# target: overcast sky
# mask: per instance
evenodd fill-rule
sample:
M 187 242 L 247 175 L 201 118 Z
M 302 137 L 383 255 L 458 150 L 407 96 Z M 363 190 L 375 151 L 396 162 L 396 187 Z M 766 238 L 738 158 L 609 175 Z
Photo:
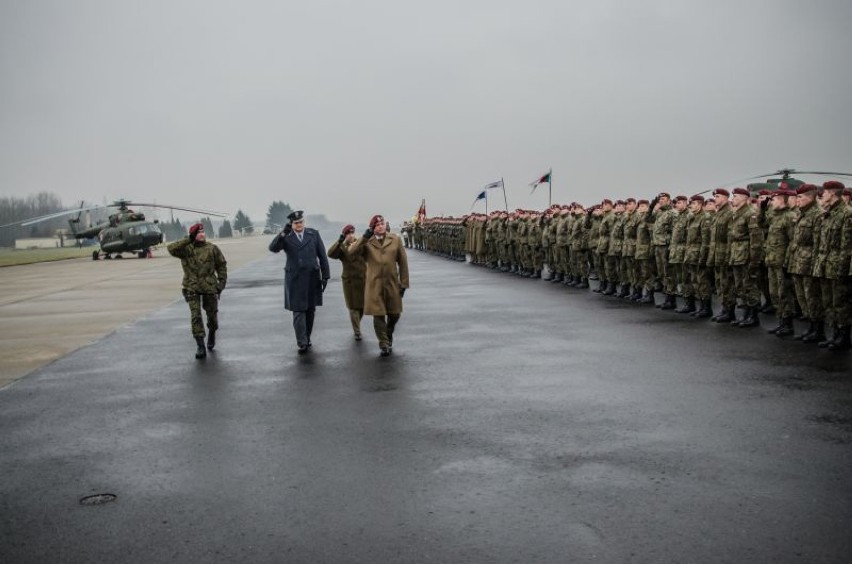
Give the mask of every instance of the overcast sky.
M 375 212 L 397 222 L 414 214 L 425 197 L 429 215 L 466 213 L 484 184 L 505 177 L 509 207 L 547 207 L 547 185 L 530 195 L 529 183 L 553 167 L 553 202 L 596 202 L 603 196 L 650 196 L 661 189 L 688 194 L 785 166 L 852 173 L 852 3 L 847 0 L 587 0 L 428 0 L 183 1 L 169 0 L 0 0 L 0 196 L 23 196 L 41 191 L 57 192 L 69 206 L 82 199 L 99 203 L 121 197 L 234 212 L 240 207 L 259 221 L 273 199 L 337 220 L 363 224 Z M 489 207 L 503 206 L 502 195 L 492 191 Z

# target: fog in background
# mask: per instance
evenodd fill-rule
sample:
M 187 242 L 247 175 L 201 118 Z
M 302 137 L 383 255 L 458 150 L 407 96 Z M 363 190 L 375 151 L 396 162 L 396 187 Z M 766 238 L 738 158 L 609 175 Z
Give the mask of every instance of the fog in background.
M 634 1 L 370 0 L 346 1 L 0 0 L 0 196 L 24 196 L 45 190 L 59 194 L 67 205 L 125 198 L 235 212 L 240 207 L 258 222 L 274 199 L 335 220 L 363 224 L 375 212 L 397 221 L 413 216 L 424 197 L 429 215 L 466 213 L 484 184 L 505 177 L 509 207 L 543 208 L 548 204 L 547 184 L 531 195 L 528 184 L 553 167 L 553 201 L 593 203 L 603 196 L 650 196 L 661 189 L 688 194 L 785 166 L 852 172 L 852 29 L 852 4 L 848 0 Z M 503 205 L 502 194 L 491 193 L 490 209 Z

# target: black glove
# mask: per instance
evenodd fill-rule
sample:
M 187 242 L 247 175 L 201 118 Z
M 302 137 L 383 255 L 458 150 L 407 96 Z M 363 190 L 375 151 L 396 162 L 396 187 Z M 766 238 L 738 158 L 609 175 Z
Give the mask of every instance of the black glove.
M 587 217 L 591 217 L 594 211 L 594 210 L 590 208 L 586 213 Z
M 406 288 L 402 287 L 400 289 L 400 297 L 403 298 L 406 291 Z
M 328 278 L 324 278 L 321 281 L 321 285 L 323 293 L 324 292 L 327 286 L 328 282 Z
M 346 235 L 345 234 L 341 234 L 339 237 L 338 241 L 339 243 L 343 243 L 346 237 Z
M 292 225 L 291 223 L 287 223 L 284 227 L 283 231 L 282 231 L 284 235 L 287 235 L 292 232 Z
M 649 210 L 653 210 L 655 206 L 659 203 L 659 197 L 654 197 L 651 201 L 649 206 Z
M 373 235 L 373 230 L 369 228 L 368 228 L 364 231 L 363 236 L 364 239 L 368 239 L 372 237 Z
M 761 209 L 765 210 L 768 208 L 769 202 L 769 198 L 766 198 L 760 202 L 760 205 Z

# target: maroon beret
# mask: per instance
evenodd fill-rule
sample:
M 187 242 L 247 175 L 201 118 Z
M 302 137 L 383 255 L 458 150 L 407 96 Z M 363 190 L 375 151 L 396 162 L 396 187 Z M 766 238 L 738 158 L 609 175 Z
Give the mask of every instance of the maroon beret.
M 189 231 L 189 236 L 194 239 L 199 231 L 203 231 L 204 229 L 203 224 L 201 223 L 197 223 L 190 226 Z
M 370 229 L 374 229 L 376 225 L 380 222 L 384 221 L 384 217 L 378 214 L 372 217 L 369 223 L 369 225 Z
M 618 200 L 614 203 L 617 205 L 625 205 L 625 201 L 623 200 Z
M 763 189 L 764 190 L 760 190 L 758 194 L 760 196 L 770 196 L 774 193 L 773 192 L 769 190 Z
M 804 194 L 810 192 L 815 191 L 818 189 L 816 185 L 810 184 L 803 184 L 796 189 L 796 194 Z
M 832 190 L 844 190 L 845 188 L 844 184 L 838 181 L 834 180 L 830 180 L 823 184 L 823 189 Z
M 639 205 L 649 205 L 649 201 L 646 199 L 641 199 L 636 203 Z
M 719 188 L 713 191 L 713 195 L 719 195 L 730 196 L 730 194 L 728 190 L 723 188 Z
M 843 194 L 844 196 L 848 196 L 852 197 L 852 189 L 848 188 L 846 188 L 845 190 L 844 188 Z
M 601 205 L 608 204 L 613 205 L 613 201 L 612 200 L 607 198 L 607 199 L 602 200 Z
M 704 202 L 704 198 L 702 195 L 698 194 L 695 194 L 697 195 L 693 195 L 690 199 L 690 202 L 695 201 Z
M 354 225 L 350 224 L 348 224 L 343 228 L 342 233 L 345 234 L 350 233 L 354 233 L 355 229 Z
M 668 198 L 670 199 L 671 197 L 669 193 L 667 192 L 661 192 L 658 194 L 658 198 L 664 198 L 662 197 Z
M 748 189 L 740 187 L 739 187 L 732 189 L 732 193 L 741 195 L 750 196 L 750 193 Z
M 688 201 L 688 200 L 687 196 L 683 195 L 679 195 L 674 199 L 677 201 Z
M 777 190 L 771 193 L 772 198 L 773 197 L 779 196 L 783 197 L 787 197 L 791 195 L 795 196 L 795 192 L 794 191 L 786 190 Z
M 630 197 L 625 200 L 626 203 L 636 203 L 636 202 L 635 198 L 631 197 Z

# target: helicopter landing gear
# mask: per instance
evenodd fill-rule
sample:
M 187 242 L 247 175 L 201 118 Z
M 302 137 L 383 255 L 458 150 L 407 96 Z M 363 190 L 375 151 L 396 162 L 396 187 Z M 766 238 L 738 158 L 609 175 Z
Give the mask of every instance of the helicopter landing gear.
M 99 260 L 99 251 L 93 251 L 92 256 L 92 260 L 96 261 Z
M 143 250 L 137 253 L 138 258 L 143 259 L 147 257 L 147 251 Z
M 105 260 L 111 260 L 113 258 L 112 255 L 111 255 L 107 253 L 104 257 Z
M 119 259 L 123 259 L 123 256 L 119 253 L 117 254 L 116 254 L 114 258 Z

